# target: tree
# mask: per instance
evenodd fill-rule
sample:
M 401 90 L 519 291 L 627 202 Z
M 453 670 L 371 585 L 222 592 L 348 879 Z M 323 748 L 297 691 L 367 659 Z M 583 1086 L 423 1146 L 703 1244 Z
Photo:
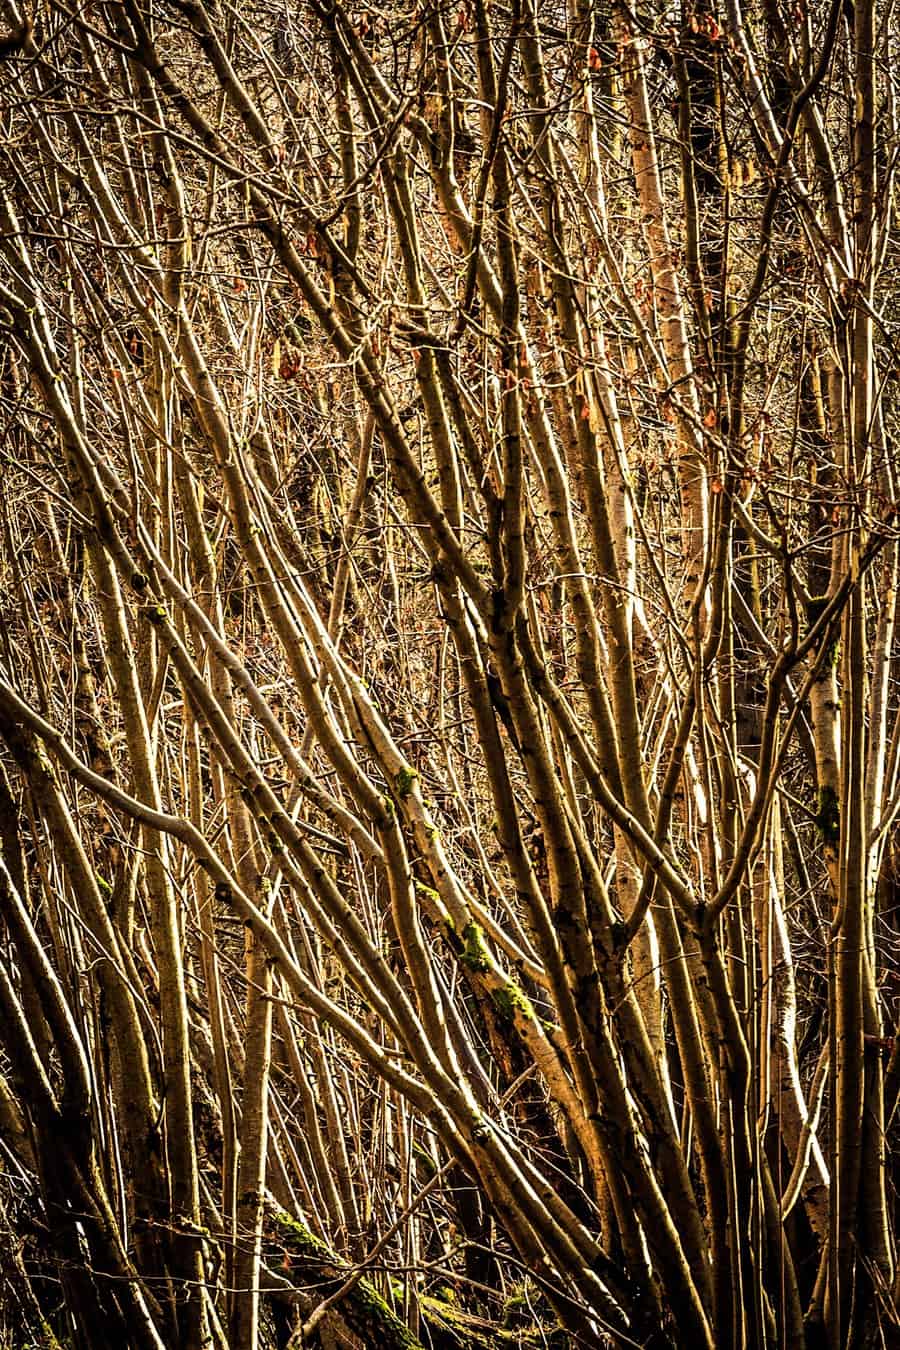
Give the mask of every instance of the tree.
M 77 10 L 44 0 L 26 15 L 7 0 L 0 221 L 4 496 L 2 500 L 0 1121 L 6 1339 L 80 1346 L 447 1345 L 835 1346 L 884 1343 L 898 1332 L 894 1136 L 898 1093 L 895 824 L 900 804 L 895 435 L 895 25 L 884 1 L 722 9 L 486 1 L 365 6 L 129 0 Z

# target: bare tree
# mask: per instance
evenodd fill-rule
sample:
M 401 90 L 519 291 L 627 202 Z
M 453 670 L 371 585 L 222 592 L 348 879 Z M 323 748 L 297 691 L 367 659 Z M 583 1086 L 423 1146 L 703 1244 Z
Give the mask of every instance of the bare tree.
M 900 808 L 895 339 L 896 22 L 889 0 L 672 9 L 528 1 L 376 4 L 118 0 L 83 7 L 5 0 L 0 156 L 0 454 L 0 844 L 0 1215 L 10 1246 L 0 1265 L 4 1344 L 90 1347 L 433 1346 L 844 1346 L 892 1344 L 900 1329 L 896 1251 L 897 972 L 896 821 Z

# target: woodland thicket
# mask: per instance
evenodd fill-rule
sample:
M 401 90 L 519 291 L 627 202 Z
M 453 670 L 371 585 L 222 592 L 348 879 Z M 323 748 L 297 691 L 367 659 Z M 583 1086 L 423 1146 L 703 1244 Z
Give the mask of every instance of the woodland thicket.
M 896 184 L 899 21 L 893 0 L 569 0 L 239 0 L 2 0 L 0 36 L 0 1343 L 11 1350 L 556 1347 L 896 1347 L 900 1340 L 897 1180 L 900 717 Z

